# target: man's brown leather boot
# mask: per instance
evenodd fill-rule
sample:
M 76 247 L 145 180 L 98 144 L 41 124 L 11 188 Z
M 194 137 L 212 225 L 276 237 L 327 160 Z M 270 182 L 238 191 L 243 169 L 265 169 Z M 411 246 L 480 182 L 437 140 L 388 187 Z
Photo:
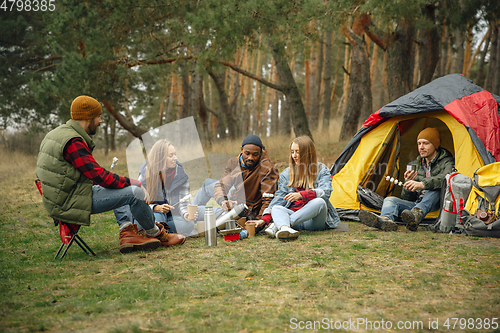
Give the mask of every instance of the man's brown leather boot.
M 130 224 L 122 229 L 120 232 L 120 253 L 128 253 L 133 251 L 152 250 L 157 248 L 162 244 L 159 240 L 155 238 L 147 238 L 142 236 L 138 234 L 138 230 L 136 224 Z
M 156 223 L 157 226 L 160 230 L 161 231 L 159 235 L 155 236 L 155 238 L 161 241 L 161 245 L 169 247 L 170 246 L 179 245 L 184 243 L 186 238 L 182 235 L 173 233 L 169 233 L 164 227 L 163 225 L 157 222 Z

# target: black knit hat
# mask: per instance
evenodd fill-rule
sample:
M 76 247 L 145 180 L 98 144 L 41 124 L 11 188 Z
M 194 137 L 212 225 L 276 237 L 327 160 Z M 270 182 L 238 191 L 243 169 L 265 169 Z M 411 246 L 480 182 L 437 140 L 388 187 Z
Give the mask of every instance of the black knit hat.
M 248 144 L 252 144 L 258 146 L 262 149 L 263 149 L 263 145 L 261 139 L 256 135 L 251 134 L 244 138 L 244 139 L 241 146 L 243 147 L 244 146 Z

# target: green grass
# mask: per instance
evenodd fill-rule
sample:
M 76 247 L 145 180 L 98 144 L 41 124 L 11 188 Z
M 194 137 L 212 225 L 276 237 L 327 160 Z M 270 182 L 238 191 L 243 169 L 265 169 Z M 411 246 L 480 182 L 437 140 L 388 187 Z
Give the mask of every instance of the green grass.
M 160 332 L 169 331 L 192 332 L 275 332 L 292 331 L 295 323 L 302 321 L 303 325 L 326 319 L 330 322 L 363 319 L 370 321 L 391 321 L 394 327 L 398 321 L 421 322 L 425 325 L 419 331 L 429 331 L 428 321 L 439 319 L 439 331 L 448 331 L 442 325 L 447 318 L 494 318 L 500 315 L 500 239 L 453 236 L 422 231 L 415 233 L 400 227 L 398 232 L 381 232 L 358 223 L 349 223 L 350 232 L 302 232 L 298 241 L 284 243 L 262 236 L 235 242 L 226 242 L 219 238 L 217 247 L 206 248 L 203 238 L 191 238 L 182 246 L 141 253 L 120 254 L 118 248 L 118 229 L 112 213 L 93 216 L 91 226 L 82 228 L 81 235 L 98 255 L 94 258 L 86 255 L 74 244 L 63 261 L 52 259 L 60 242 L 57 228 L 52 225 L 45 213 L 33 182 L 34 174 L 33 159 L 28 157 L 22 166 L 9 171 L 10 178 L 1 177 L 0 230 L 0 332 Z M 98 156 L 103 165 L 108 165 L 113 156 Z M 20 157 L 8 156 L 7 160 Z

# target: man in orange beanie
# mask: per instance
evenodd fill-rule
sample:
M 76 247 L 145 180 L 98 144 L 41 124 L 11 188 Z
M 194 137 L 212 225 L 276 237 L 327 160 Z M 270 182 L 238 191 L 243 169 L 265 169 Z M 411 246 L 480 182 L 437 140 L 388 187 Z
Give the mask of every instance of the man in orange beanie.
M 427 214 L 431 211 L 439 209 L 441 188 L 445 176 L 453 171 L 455 162 L 454 158 L 450 152 L 441 146 L 440 139 L 440 132 L 435 128 L 426 128 L 421 131 L 417 137 L 417 143 L 419 155 L 415 160 L 408 164 L 417 166 L 415 171 L 410 170 L 404 173 L 404 182 L 401 198 L 393 197 L 389 197 L 385 198 L 382 206 L 380 217 L 368 211 L 360 211 L 359 217 L 361 222 L 366 225 L 388 231 L 394 231 L 398 229 L 395 220 L 399 215 L 410 231 L 418 231 L 418 225 Z
M 95 144 L 91 138 L 96 132 L 98 127 L 102 121 L 101 116 L 102 111 L 101 104 L 93 98 L 88 96 L 79 96 L 71 103 L 71 119 L 65 124 L 58 127 L 47 134 L 41 144 L 37 161 L 36 173 L 42 184 L 43 203 L 48 215 L 57 220 L 64 222 L 85 225 L 90 225 L 90 215 L 109 211 L 126 205 L 130 205 L 132 213 L 145 229 L 147 238 L 137 234 L 137 226 L 128 221 L 120 226 L 120 251 L 124 253 L 139 250 L 154 249 L 162 245 L 168 246 L 184 243 L 184 236 L 168 233 L 161 224 L 155 224 L 153 212 L 145 202 L 140 181 L 120 176 L 107 171 L 96 162 L 92 155 Z

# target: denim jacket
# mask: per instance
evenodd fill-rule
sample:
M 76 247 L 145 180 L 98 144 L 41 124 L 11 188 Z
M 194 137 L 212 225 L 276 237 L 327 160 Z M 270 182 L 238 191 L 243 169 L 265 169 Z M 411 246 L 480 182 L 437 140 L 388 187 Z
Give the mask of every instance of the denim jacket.
M 176 169 L 174 177 L 169 187 L 165 188 L 165 192 L 164 194 L 160 186 L 158 190 L 157 198 L 162 198 L 164 199 L 149 205 L 153 209 L 155 205 L 167 204 L 172 205 L 177 205 L 182 198 L 190 194 L 190 186 L 188 176 L 184 170 L 182 164 L 177 161 Z M 146 186 L 146 173 L 148 160 L 140 168 L 138 180 L 142 182 L 143 187 L 147 190 Z M 188 201 L 180 203 L 176 209 L 172 211 L 173 214 L 183 216 L 187 211 Z
M 322 163 L 318 163 L 319 171 L 318 169 L 318 174 L 314 182 L 314 189 L 318 189 L 323 191 L 317 191 L 317 194 L 323 192 L 320 197 L 325 201 L 328 211 L 327 219 L 325 222 L 329 228 L 335 228 L 341 223 L 340 219 L 335 209 L 330 203 L 329 198 L 332 191 L 332 184 L 330 170 Z M 283 199 L 287 194 L 297 192 L 295 187 L 291 187 L 287 186 L 290 180 L 290 171 L 288 167 L 280 174 L 279 179 L 278 188 L 274 195 L 274 197 L 269 206 L 265 211 L 264 214 L 271 214 L 271 208 L 275 205 L 280 205 L 288 208 L 292 205 L 290 201 Z

